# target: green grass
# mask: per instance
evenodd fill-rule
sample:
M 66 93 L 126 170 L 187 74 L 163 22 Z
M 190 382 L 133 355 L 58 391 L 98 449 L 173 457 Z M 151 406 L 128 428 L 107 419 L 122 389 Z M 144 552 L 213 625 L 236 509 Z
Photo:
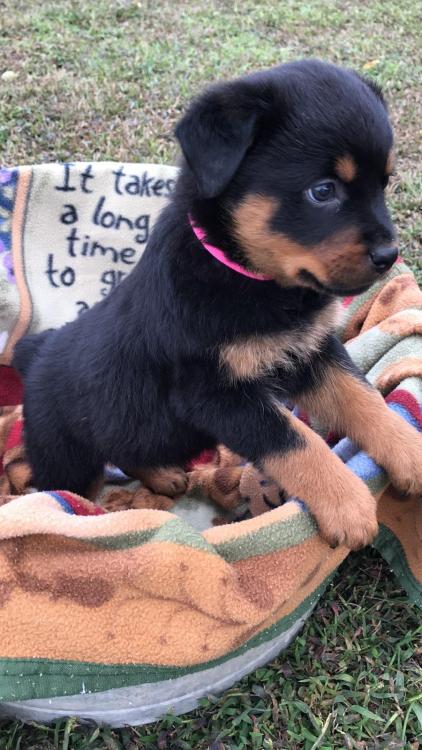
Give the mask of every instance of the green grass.
M 141 2 L 106 0 L 5 0 L 0 20 L 0 76 L 0 104 L 0 156 L 3 163 L 13 165 L 25 162 L 82 159 L 146 160 L 173 161 L 177 155 L 171 129 L 188 99 L 209 81 L 303 56 L 318 56 L 363 70 L 382 84 L 389 100 L 397 133 L 398 177 L 392 188 L 392 210 L 401 232 L 402 249 L 422 278 L 420 243 L 422 224 L 417 212 L 422 180 L 416 171 L 421 153 L 422 67 L 418 41 L 419 22 L 417 1 L 374 0 L 324 0 L 263 0 L 196 0 L 145 0 Z
M 304 0 L 220 0 L 159 0 L 138 2 L 107 0 L 7 0 L 0 3 L 0 162 L 11 165 L 53 160 L 104 159 L 131 161 L 174 161 L 177 155 L 171 129 L 186 103 L 206 82 L 303 56 L 317 56 L 355 67 L 376 79 L 385 89 L 396 130 L 398 160 L 396 177 L 390 191 L 391 208 L 399 230 L 403 254 L 422 279 L 420 199 L 422 184 L 418 161 L 421 155 L 421 104 L 420 5 L 409 0 Z M 86 749 L 235 750 L 340 748 L 414 750 L 422 747 L 422 635 L 419 613 L 410 607 L 385 566 L 373 552 L 351 556 L 302 632 L 287 652 L 219 698 L 206 701 L 200 710 L 185 717 L 169 718 L 149 727 L 120 731 L 98 729 L 70 720 L 49 728 L 2 721 L 0 725 L 0 750 L 82 750 Z

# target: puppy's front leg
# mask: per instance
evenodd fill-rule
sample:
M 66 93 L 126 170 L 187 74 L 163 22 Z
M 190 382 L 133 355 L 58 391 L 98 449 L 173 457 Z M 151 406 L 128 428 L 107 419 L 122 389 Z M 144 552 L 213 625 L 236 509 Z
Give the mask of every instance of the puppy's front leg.
M 196 426 L 214 435 L 215 439 L 259 466 L 287 492 L 304 500 L 317 521 L 322 536 L 331 544 L 343 544 L 354 549 L 368 544 L 377 533 L 376 502 L 363 482 L 356 477 L 328 447 L 318 435 L 296 418 L 282 404 L 278 404 L 268 392 L 258 384 L 244 384 L 226 393 L 226 398 L 208 400 L 196 399 L 198 405 L 191 414 Z
M 298 402 L 303 408 L 327 426 L 349 437 L 368 453 L 376 462 L 386 470 L 393 484 L 402 492 L 415 493 L 422 491 L 422 435 L 402 418 L 388 407 L 382 397 L 364 378 L 352 362 L 343 346 L 333 337 L 330 345 L 328 362 L 318 374 L 312 386 L 298 397 Z
M 282 486 L 288 493 L 304 500 L 317 521 L 322 536 L 332 545 L 343 544 L 352 549 L 357 549 L 370 543 L 377 534 L 376 502 L 365 484 L 352 473 L 316 433 L 280 406 L 280 414 L 298 438 L 297 444 L 283 453 L 274 453 L 265 457 L 262 463 L 264 471 Z

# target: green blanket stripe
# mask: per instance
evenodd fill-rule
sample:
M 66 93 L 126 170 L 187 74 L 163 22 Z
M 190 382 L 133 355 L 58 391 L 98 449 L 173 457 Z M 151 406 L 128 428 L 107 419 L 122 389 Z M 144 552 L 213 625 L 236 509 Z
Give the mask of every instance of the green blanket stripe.
M 377 366 L 392 349 L 394 352 L 394 347 L 403 340 L 402 335 L 395 335 L 391 333 L 380 332 L 376 327 L 367 331 L 344 345 L 356 365 L 362 369 L 373 385 L 375 378 L 374 371 Z
M 317 534 L 317 527 L 309 513 L 302 511 L 296 515 L 284 521 L 279 521 L 237 538 L 216 544 L 215 548 L 222 557 L 228 562 L 234 562 L 259 555 L 263 555 L 287 549 L 300 544 L 309 538 Z
M 379 495 L 387 488 L 389 484 L 389 480 L 387 475 L 384 470 L 380 470 L 375 476 L 369 478 L 365 483 L 373 495 Z
M 0 701 L 9 701 L 48 698 L 92 692 L 100 692 L 112 689 L 162 681 L 175 678 L 205 670 L 220 665 L 252 648 L 273 639 L 287 630 L 314 607 L 334 575 L 333 571 L 294 611 L 248 640 L 245 644 L 217 659 L 187 667 L 174 667 L 137 664 L 122 665 L 41 659 L 14 659 L 6 658 L 0 659 Z
M 87 544 L 91 544 L 97 548 L 111 550 L 118 550 L 127 549 L 143 545 L 151 540 L 157 532 L 157 528 L 153 528 L 119 534 L 113 536 L 85 537 L 68 537 L 72 540 Z
M 167 521 L 160 527 L 104 537 L 94 537 L 77 540 L 88 544 L 92 544 L 99 548 L 116 551 L 136 547 L 152 541 L 165 542 L 170 542 L 204 551 L 214 555 L 219 555 L 229 562 L 234 562 L 253 556 L 266 554 L 296 546 L 317 533 L 317 529 L 312 517 L 307 513 L 301 512 L 296 515 L 285 520 L 281 520 L 245 535 L 213 545 L 206 541 L 203 535 L 193 529 L 185 522 L 177 517 Z
M 414 335 L 409 335 L 404 338 L 403 337 L 395 343 L 391 345 L 389 349 L 380 355 L 378 360 L 371 369 L 371 376 L 374 380 L 384 372 L 390 365 L 397 364 L 408 357 L 412 357 L 416 359 L 420 358 L 422 354 L 421 337 L 418 333 Z
M 83 539 L 78 538 L 78 540 L 94 545 L 98 548 L 117 551 L 140 546 L 148 542 L 157 541 L 166 541 L 206 551 L 212 554 L 216 554 L 214 547 L 206 541 L 204 537 L 180 518 L 175 517 L 166 521 L 160 526 L 149 529 L 128 532 L 111 536 L 105 536 L 91 537 Z
M 422 610 L 422 583 L 417 580 L 409 567 L 404 549 L 401 543 L 394 533 L 389 528 L 382 524 L 380 524 L 379 532 L 373 544 L 376 549 L 391 567 L 400 584 L 406 592 L 410 600 Z

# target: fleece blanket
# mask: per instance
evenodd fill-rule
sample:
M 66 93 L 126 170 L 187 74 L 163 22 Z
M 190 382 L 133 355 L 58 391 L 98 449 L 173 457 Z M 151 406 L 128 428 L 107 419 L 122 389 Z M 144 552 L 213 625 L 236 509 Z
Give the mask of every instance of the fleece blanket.
M 314 521 L 299 498 L 286 498 L 282 490 L 223 446 L 193 462 L 189 469 L 188 498 L 155 496 L 140 486 L 121 487 L 124 478 L 109 467 L 108 478 L 119 482 L 96 505 L 63 489 L 47 493 L 33 491 L 22 438 L 21 385 L 9 365 L 14 343 L 25 333 L 59 325 L 81 313 L 114 288 L 135 263 L 143 249 L 156 216 L 173 187 L 177 171 L 170 167 L 105 163 L 43 166 L 0 171 L 0 406 L 0 499 L 0 701 L 86 694 L 135 685 L 161 684 L 199 674 L 208 691 L 223 683 L 221 675 L 244 659 L 243 673 L 255 663 L 251 656 L 284 634 L 295 632 L 349 552 L 344 546 L 333 550 L 319 537 Z M 422 430 L 422 294 L 408 268 L 400 261 L 385 279 L 364 295 L 343 300 L 339 332 L 355 361 L 398 413 Z M 380 533 L 374 544 L 390 564 L 412 601 L 422 607 L 422 498 L 400 498 L 391 486 L 384 471 L 343 436 L 329 436 L 331 446 L 379 499 Z M 213 504 L 207 528 L 193 520 L 200 499 Z

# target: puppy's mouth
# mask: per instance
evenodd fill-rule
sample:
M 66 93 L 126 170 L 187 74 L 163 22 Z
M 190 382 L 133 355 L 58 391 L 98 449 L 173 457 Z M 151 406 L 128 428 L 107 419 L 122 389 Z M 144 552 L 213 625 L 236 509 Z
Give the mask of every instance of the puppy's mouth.
M 303 282 L 317 290 L 332 296 L 352 296 L 361 294 L 367 291 L 377 279 L 374 279 L 367 283 L 353 287 L 328 285 L 320 281 L 310 272 L 306 270 L 301 270 L 299 276 Z

